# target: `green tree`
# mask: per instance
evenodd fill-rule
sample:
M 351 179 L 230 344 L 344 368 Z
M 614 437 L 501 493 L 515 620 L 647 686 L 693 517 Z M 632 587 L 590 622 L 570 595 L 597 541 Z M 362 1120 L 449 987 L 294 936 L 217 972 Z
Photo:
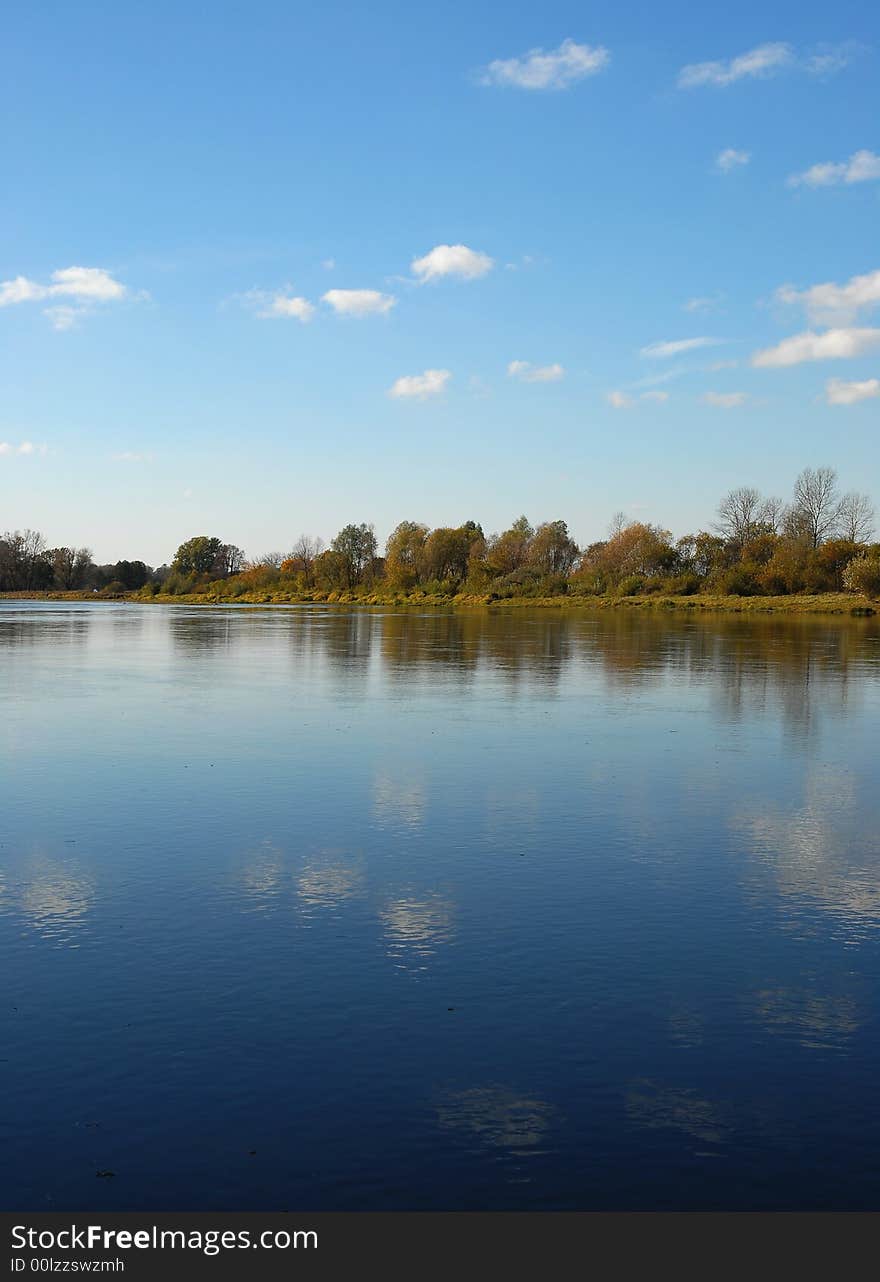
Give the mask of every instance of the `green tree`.
M 377 544 L 373 526 L 362 523 L 361 525 L 350 524 L 343 528 L 331 542 L 331 550 L 339 559 L 345 586 L 351 588 L 361 583 L 365 577 L 372 569 L 377 553 Z
M 179 546 L 172 563 L 172 570 L 183 575 L 200 575 L 209 573 L 217 563 L 224 545 L 219 538 L 206 536 L 195 536 Z

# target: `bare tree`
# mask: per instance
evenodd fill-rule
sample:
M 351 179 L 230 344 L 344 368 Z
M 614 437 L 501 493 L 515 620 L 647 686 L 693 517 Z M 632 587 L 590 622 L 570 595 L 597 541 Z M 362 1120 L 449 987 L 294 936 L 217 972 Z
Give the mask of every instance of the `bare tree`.
M 613 514 L 608 527 L 608 532 L 609 538 L 615 538 L 632 523 L 624 511 L 618 510 Z
M 827 467 L 807 468 L 800 473 L 795 483 L 792 505 L 790 511 L 790 525 L 793 530 L 800 531 L 811 547 L 815 549 L 832 534 L 838 522 L 840 507 L 840 500 L 837 489 L 837 475 L 834 469 Z
M 85 580 L 86 574 L 92 563 L 92 554 L 89 548 L 60 547 L 53 550 L 51 554 L 55 585 L 62 590 L 71 590 L 81 587 Z
M 774 496 L 762 499 L 757 514 L 758 523 L 764 530 L 774 534 L 778 534 L 784 520 L 785 504 L 783 500 Z
M 873 533 L 875 526 L 875 510 L 868 495 L 855 492 L 847 492 L 840 501 L 838 512 L 838 531 L 841 537 L 855 543 L 868 543 Z
M 294 561 L 305 576 L 307 586 L 313 586 L 314 565 L 317 558 L 323 550 L 323 539 L 301 534 L 292 548 L 288 559 Z
M 729 540 L 739 545 L 746 543 L 757 531 L 762 503 L 759 491 L 750 487 L 740 487 L 729 492 L 722 500 L 718 508 L 718 520 L 715 527 Z

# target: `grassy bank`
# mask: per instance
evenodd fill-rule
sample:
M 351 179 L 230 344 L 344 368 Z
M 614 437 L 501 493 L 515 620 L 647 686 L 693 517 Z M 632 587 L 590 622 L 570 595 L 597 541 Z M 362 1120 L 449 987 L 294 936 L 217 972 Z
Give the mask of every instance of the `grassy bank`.
M 374 592 L 324 592 L 316 591 L 297 594 L 257 591 L 237 595 L 203 594 L 169 595 L 137 592 L 111 596 L 79 592 L 0 593 L 0 600 L 128 601 L 140 604 L 211 605 L 261 605 L 317 604 L 427 608 L 488 608 L 494 610 L 540 609 L 583 610 L 683 610 L 701 613 L 712 612 L 758 614 L 870 616 L 880 612 L 880 602 L 850 593 L 796 594 L 784 596 L 736 596 L 705 593 L 682 596 L 656 594 L 632 596 L 600 595 L 569 595 L 540 598 L 525 597 L 497 598 L 487 595 Z

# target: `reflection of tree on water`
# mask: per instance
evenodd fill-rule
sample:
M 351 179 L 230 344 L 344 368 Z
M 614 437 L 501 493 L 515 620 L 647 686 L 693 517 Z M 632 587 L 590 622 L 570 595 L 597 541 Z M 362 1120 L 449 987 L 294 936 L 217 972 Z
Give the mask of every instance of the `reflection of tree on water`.
M 26 612 L 4 606 L 0 610 L 0 648 L 9 647 L 13 654 L 15 646 L 39 644 L 54 647 L 58 645 L 83 644 L 87 639 L 95 613 L 88 609 L 73 610 L 69 609 L 57 610 L 35 609 L 31 603 Z
M 557 1113 L 554 1107 L 543 1100 L 523 1095 L 507 1087 L 494 1085 L 447 1094 L 437 1105 L 438 1124 L 443 1128 L 457 1131 L 486 1147 L 504 1150 L 514 1156 L 529 1156 L 541 1152 Z
M 382 652 L 388 676 L 405 678 L 417 669 L 443 668 L 445 679 L 469 680 L 478 669 L 485 667 L 511 681 L 523 676 L 542 681 L 556 681 L 564 665 L 571 657 L 568 619 L 553 612 L 530 611 L 525 618 L 522 612 L 452 611 L 427 614 L 402 612 L 381 617 Z

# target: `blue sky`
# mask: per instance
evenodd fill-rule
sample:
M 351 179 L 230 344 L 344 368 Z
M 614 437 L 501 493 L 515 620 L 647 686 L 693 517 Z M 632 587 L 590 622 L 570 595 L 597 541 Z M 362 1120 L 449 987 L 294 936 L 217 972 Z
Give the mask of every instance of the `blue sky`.
M 451 3 L 432 9 L 400 3 L 15 3 L 2 24 L 0 267 L 0 529 L 36 525 L 52 542 L 90 545 L 99 560 L 136 556 L 158 565 L 190 534 L 214 533 L 256 554 L 288 548 L 302 531 L 330 538 L 346 521 L 373 521 L 380 539 L 403 517 L 440 525 L 478 518 L 489 533 L 525 511 L 533 521 L 564 517 L 582 542 L 602 536 L 615 510 L 683 532 L 708 523 L 721 493 L 744 482 L 786 496 L 801 466 L 834 464 L 844 486 L 880 495 L 880 14 L 860 2 L 719 5 Z

